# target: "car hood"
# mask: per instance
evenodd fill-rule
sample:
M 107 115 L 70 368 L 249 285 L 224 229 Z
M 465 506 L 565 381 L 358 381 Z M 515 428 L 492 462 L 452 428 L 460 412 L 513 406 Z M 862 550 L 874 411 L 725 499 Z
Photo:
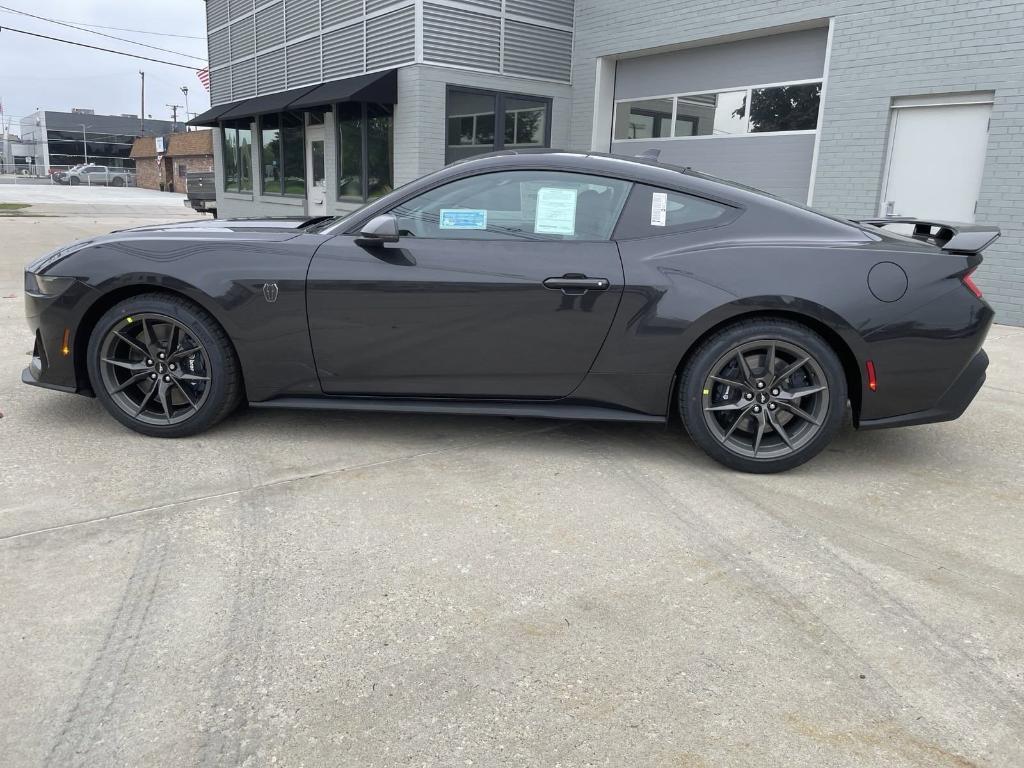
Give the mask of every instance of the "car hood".
M 183 222 L 144 226 L 114 231 L 110 234 L 141 233 L 168 233 L 176 235 L 183 235 L 191 232 L 202 234 L 235 233 L 268 234 L 279 233 L 298 234 L 299 229 L 312 220 L 307 217 L 295 217 L 293 218 L 263 218 L 221 219 L 201 219 Z

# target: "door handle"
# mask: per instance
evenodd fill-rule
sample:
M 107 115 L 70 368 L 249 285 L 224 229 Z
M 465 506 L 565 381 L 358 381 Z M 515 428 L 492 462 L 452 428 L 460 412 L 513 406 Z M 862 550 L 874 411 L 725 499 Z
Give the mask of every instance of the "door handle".
M 589 278 L 585 276 L 566 275 L 562 277 L 553 277 L 546 279 L 543 283 L 546 288 L 553 290 L 561 290 L 566 293 L 573 292 L 585 292 L 589 290 L 607 290 L 610 284 L 609 280 L 602 278 Z

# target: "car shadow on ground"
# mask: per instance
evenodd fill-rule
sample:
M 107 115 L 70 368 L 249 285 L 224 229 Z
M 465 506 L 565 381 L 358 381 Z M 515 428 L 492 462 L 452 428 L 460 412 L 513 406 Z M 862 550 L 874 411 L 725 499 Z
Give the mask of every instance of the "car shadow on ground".
M 162 446 L 169 455 L 195 441 L 254 461 L 267 449 L 283 455 L 296 450 L 309 457 L 344 440 L 350 448 L 358 448 L 360 440 L 378 447 L 392 442 L 399 445 L 437 442 L 438 450 L 456 450 L 472 445 L 477 451 L 514 442 L 518 450 L 581 457 L 596 446 L 606 454 L 679 460 L 681 469 L 690 466 L 736 474 L 710 459 L 693 443 L 677 419 L 667 425 L 547 420 L 534 418 L 256 409 L 243 407 L 204 435 L 168 441 L 141 436 L 116 423 L 93 398 L 51 396 L 26 402 L 27 416 L 43 434 L 77 433 L 92 442 L 107 435 L 133 446 Z M 923 468 L 940 459 L 930 449 L 936 442 L 934 431 L 943 425 L 867 432 L 854 429 L 849 411 L 838 436 L 819 456 L 789 473 L 828 473 L 841 465 L 845 475 L 859 470 Z

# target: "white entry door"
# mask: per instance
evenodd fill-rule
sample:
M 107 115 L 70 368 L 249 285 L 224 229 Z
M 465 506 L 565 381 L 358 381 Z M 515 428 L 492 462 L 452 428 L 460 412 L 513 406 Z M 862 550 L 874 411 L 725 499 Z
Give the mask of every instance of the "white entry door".
M 327 215 L 327 198 L 325 165 L 325 139 L 324 126 L 308 126 L 306 130 L 306 155 L 307 175 L 310 182 L 307 186 L 308 208 L 307 215 L 312 216 Z
M 956 103 L 930 103 L 919 97 L 894 104 L 888 157 L 879 212 L 881 216 L 915 217 L 958 222 L 974 222 L 986 154 L 991 103 L 980 103 L 978 97 L 967 97 Z

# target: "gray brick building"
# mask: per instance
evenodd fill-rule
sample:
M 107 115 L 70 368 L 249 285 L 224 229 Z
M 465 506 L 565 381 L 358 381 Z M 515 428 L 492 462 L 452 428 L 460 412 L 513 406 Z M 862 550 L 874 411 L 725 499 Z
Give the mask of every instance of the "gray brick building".
M 977 278 L 1004 323 L 1024 323 L 1024 4 L 978 0 L 962 3 L 926 2 L 751 0 L 275 0 L 207 0 L 213 108 L 197 121 L 223 131 L 216 148 L 220 210 L 226 215 L 339 213 L 453 160 L 498 148 L 546 146 L 633 154 L 656 147 L 665 161 L 691 165 L 839 215 L 862 218 L 887 213 L 1001 224 L 1004 237 L 989 251 Z

